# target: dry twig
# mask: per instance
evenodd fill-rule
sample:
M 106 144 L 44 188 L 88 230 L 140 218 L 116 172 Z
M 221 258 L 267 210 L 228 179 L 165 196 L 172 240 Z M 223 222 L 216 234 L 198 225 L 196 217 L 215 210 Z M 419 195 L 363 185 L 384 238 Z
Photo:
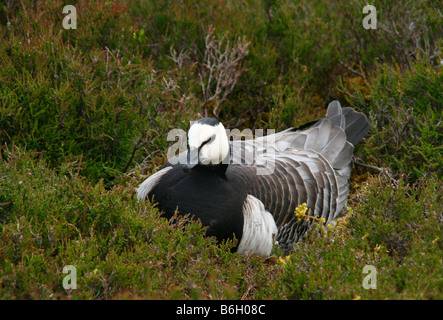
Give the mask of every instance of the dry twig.
M 226 36 L 219 38 L 215 38 L 215 27 L 209 26 L 208 32 L 205 38 L 205 54 L 199 76 L 204 99 L 205 115 L 207 114 L 206 110 L 206 106 L 209 102 L 214 101 L 214 107 L 213 114 L 218 117 L 221 103 L 225 101 L 227 97 L 233 90 L 244 70 L 241 64 L 242 60 L 248 53 L 248 43 L 244 37 L 237 40 L 232 46 Z
M 361 159 L 357 157 L 353 156 L 353 162 L 357 165 L 370 169 L 374 170 L 378 172 L 379 172 L 379 180 L 381 185 L 380 176 L 382 176 L 382 175 L 387 177 L 391 182 L 394 187 L 397 187 L 398 185 L 398 180 L 393 177 L 392 172 L 391 174 L 387 168 L 382 168 L 367 164 L 363 163 Z

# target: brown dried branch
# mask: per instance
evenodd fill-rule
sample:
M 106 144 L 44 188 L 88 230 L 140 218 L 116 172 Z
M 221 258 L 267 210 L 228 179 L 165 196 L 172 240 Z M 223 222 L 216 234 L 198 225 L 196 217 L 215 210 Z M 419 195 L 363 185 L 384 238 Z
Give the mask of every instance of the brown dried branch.
M 398 185 L 398 180 L 393 177 L 392 172 L 391 174 L 387 168 L 382 168 L 367 164 L 363 163 L 358 157 L 353 156 L 353 162 L 357 165 L 370 169 L 374 170 L 378 172 L 379 172 L 379 179 L 380 181 L 380 176 L 383 175 L 387 177 L 391 182 L 394 187 L 397 187 Z
M 248 53 L 248 48 L 249 44 L 244 37 L 237 40 L 232 46 L 226 36 L 219 38 L 215 38 L 215 27 L 209 26 L 208 32 L 205 38 L 205 52 L 203 62 L 199 74 L 204 101 L 203 106 L 206 106 L 208 102 L 214 101 L 214 107 L 213 114 L 218 117 L 221 103 L 225 101 L 234 88 L 244 70 L 241 64 L 243 59 Z

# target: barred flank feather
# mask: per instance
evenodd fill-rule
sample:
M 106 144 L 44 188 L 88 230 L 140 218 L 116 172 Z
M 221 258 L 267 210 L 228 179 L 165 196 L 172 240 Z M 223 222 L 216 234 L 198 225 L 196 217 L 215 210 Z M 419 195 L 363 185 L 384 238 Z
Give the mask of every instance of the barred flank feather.
M 290 129 L 276 134 L 272 137 L 267 136 L 258 139 L 276 140 L 274 144 L 262 143 L 269 148 L 274 148 L 275 156 L 275 169 L 273 174 L 265 175 L 257 175 L 254 166 L 232 164 L 229 169 L 236 175 L 243 175 L 251 187 L 250 193 L 262 201 L 266 209 L 272 213 L 278 228 L 277 240 L 281 246 L 288 249 L 303 236 L 309 227 L 309 221 L 297 221 L 294 208 L 306 202 L 312 216 L 324 218 L 326 224 L 335 219 L 345 205 L 349 191 L 349 180 L 351 172 L 354 145 L 358 143 L 369 131 L 370 125 L 365 115 L 357 112 L 350 108 L 342 109 L 338 101 L 334 101 L 329 104 L 326 117 L 318 121 L 310 129 L 294 131 Z M 245 142 L 233 142 L 232 148 L 244 146 Z

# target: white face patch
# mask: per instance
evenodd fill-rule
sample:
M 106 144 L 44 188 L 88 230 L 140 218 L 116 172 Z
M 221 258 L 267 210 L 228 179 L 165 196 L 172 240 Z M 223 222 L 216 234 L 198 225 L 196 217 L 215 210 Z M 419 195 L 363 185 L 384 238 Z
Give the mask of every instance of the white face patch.
M 200 163 L 205 165 L 212 164 L 220 164 L 229 154 L 229 143 L 225 128 L 222 123 L 214 126 L 206 124 L 202 124 L 197 122 L 190 127 L 188 134 L 188 140 L 189 148 L 194 149 L 200 149 L 199 156 Z

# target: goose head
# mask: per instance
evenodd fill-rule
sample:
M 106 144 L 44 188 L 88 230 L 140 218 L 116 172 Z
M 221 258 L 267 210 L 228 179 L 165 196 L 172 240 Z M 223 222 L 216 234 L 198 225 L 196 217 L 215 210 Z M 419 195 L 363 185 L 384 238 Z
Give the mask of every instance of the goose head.
M 224 127 L 222 123 L 215 119 L 206 117 L 194 122 L 191 126 L 188 132 L 188 145 L 187 162 L 184 166 L 185 171 L 188 171 L 198 164 L 208 166 L 228 163 L 230 151 L 229 141 Z

